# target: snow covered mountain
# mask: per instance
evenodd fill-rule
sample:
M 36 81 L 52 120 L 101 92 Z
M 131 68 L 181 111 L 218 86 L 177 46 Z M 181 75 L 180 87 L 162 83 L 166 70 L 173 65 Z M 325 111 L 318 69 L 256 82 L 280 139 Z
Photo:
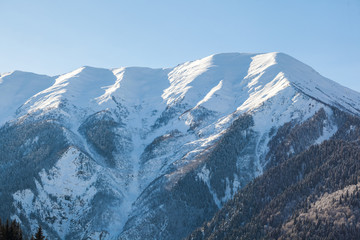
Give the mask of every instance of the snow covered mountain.
M 241 188 L 272 166 L 332 137 L 343 124 L 338 112 L 360 116 L 360 94 L 323 77 L 308 66 L 285 54 L 279 53 L 254 54 L 226 53 L 214 55 L 166 69 L 157 69 L 130 67 L 116 69 L 103 69 L 84 67 L 63 75 L 51 77 L 15 71 L 0 76 L 0 214 L 1 218 L 17 219 L 26 231 L 34 231 L 40 223 L 45 233 L 53 239 L 181 239 L 208 220 Z

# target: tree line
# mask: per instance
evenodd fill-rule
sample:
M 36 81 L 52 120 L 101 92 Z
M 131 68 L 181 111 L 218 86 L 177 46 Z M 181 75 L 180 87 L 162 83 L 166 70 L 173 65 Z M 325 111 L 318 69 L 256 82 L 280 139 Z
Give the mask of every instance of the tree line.
M 11 221 L 11 222 L 8 220 L 4 223 L 3 224 L 0 218 L 0 240 L 26 240 L 30 238 L 25 237 L 23 234 L 20 224 L 15 220 Z M 39 226 L 35 234 L 31 236 L 30 240 L 47 240 L 44 235 L 41 226 Z

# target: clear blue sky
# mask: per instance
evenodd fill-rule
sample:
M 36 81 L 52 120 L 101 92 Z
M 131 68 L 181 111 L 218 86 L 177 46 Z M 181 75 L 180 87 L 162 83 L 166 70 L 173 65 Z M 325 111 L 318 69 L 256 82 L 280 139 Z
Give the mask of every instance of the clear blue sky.
M 83 0 L 0 0 L 0 72 L 8 72 L 16 69 L 52 75 L 68 72 L 85 65 L 110 68 L 124 66 L 170 67 L 183 62 L 200 58 L 216 53 L 225 52 L 284 52 L 308 64 L 323 75 L 360 92 L 360 0 L 250 0 L 246 1 L 234 0 L 215 1 L 209 0 L 130 0 L 126 1 L 104 0 L 99 1 Z

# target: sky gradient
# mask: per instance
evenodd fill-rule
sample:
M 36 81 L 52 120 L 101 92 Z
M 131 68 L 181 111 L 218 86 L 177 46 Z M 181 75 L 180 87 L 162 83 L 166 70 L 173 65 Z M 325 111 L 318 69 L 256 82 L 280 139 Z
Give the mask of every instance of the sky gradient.
M 164 67 L 171 67 L 186 61 L 195 60 L 215 53 L 228 52 L 284 52 L 309 65 L 324 76 L 360 92 L 360 0 L 254 0 L 243 1 L 237 0 L 218 1 L 206 0 L 185 0 L 181 1 L 159 0 L 140 0 L 124 1 L 106 0 L 102 1 L 82 0 L 71 1 L 65 0 L 33 0 L 18 0 L 6 1 L 0 0 L 0 73 L 18 70 L 54 75 L 65 73 L 84 65 L 109 68 L 125 66 Z

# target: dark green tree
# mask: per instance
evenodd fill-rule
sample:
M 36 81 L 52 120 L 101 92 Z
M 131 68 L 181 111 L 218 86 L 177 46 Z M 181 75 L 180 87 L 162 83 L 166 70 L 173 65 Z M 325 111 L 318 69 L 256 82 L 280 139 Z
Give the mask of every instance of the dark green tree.
M 20 226 L 21 225 L 14 220 L 10 223 L 7 219 L 5 226 L 4 224 L 3 226 L 0 219 L 0 240 L 21 240 L 23 239 L 22 232 Z
M 45 235 L 44 237 L 43 232 L 41 226 L 39 226 L 37 233 L 35 235 L 35 240 L 45 240 Z

